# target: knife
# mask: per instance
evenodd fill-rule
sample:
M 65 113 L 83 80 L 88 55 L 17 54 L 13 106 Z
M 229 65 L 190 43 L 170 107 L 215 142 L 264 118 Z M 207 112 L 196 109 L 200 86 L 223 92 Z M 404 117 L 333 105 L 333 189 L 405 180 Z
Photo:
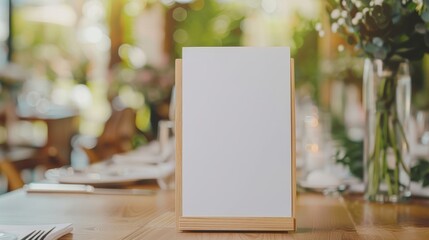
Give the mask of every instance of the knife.
M 35 183 L 31 183 L 24 186 L 24 190 L 28 193 L 77 193 L 92 194 L 115 195 L 151 195 L 155 194 L 155 190 L 141 189 L 120 189 L 100 188 L 96 188 L 90 185 L 76 184 L 67 184 Z

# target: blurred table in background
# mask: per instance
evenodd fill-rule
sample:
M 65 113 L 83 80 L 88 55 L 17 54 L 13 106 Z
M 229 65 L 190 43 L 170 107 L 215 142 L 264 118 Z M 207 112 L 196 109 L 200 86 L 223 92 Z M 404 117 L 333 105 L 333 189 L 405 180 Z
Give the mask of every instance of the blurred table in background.
M 74 194 L 26 194 L 23 190 L 19 190 L 0 196 L 0 224 L 34 224 L 71 222 L 74 226 L 73 234 L 67 235 L 60 239 L 122 239 L 126 240 L 137 239 L 263 239 L 412 239 L 429 239 L 429 199 L 412 199 L 409 203 L 399 204 L 381 204 L 365 202 L 360 195 L 353 195 L 342 197 L 329 197 L 314 193 L 299 193 L 297 200 L 297 231 L 288 233 L 278 232 L 274 233 L 260 232 L 241 233 L 225 232 L 177 232 L 175 225 L 174 200 L 174 190 L 159 190 L 155 195 L 147 196 L 125 196 Z M 141 187 L 149 188 L 153 185 Z
M 65 165 L 70 165 L 70 157 L 72 148 L 71 145 L 71 138 L 78 132 L 78 116 L 76 112 L 70 109 L 64 108 L 54 108 L 44 113 L 27 111 L 23 112 L 18 110 L 17 115 L 20 120 L 27 121 L 41 121 L 46 123 L 47 129 L 46 143 L 38 151 L 35 157 L 36 160 L 31 161 L 27 160 L 24 162 L 14 162 L 18 169 L 31 168 L 37 165 L 43 165 L 47 167 L 57 167 Z

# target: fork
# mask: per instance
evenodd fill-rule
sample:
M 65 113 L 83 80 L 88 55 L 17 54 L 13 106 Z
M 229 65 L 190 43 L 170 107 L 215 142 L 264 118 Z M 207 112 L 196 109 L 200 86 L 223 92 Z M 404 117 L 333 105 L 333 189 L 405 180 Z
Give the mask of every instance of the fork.
M 20 240 L 44 240 L 49 233 L 55 229 L 55 227 L 54 227 L 47 231 L 39 230 L 35 230 L 30 233 Z

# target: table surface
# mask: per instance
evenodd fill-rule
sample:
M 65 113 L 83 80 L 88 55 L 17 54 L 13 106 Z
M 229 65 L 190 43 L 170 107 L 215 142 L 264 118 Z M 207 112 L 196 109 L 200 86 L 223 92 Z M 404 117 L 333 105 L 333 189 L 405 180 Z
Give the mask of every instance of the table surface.
M 429 199 L 414 199 L 407 203 L 397 204 L 385 204 L 369 203 L 362 200 L 361 196 L 330 197 L 314 193 L 299 193 L 297 201 L 297 231 L 286 233 L 269 233 L 253 232 L 249 233 L 215 232 L 177 232 L 175 228 L 174 197 L 174 191 L 158 191 L 155 195 L 147 196 L 123 196 L 111 195 L 26 193 L 20 190 L 0 196 L 0 224 L 30 224 L 73 223 L 74 231 L 60 239 L 123 239 L 127 240 L 136 239 L 231 239 L 347 239 L 429 239 Z

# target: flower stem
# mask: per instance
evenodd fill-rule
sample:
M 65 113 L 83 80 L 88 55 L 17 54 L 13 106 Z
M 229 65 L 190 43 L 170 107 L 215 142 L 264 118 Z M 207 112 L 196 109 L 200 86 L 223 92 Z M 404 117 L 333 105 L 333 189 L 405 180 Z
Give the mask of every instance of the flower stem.
M 404 170 L 409 175 L 409 169 L 407 168 L 402 155 L 403 143 L 407 151 L 409 147 L 403 127 L 397 116 L 396 95 L 396 83 L 394 78 L 390 77 L 383 78 L 378 86 L 377 93 L 375 128 L 375 136 L 373 148 L 368 168 L 369 173 L 368 180 L 368 191 L 370 199 L 375 199 L 380 190 L 380 185 L 384 182 L 386 186 L 388 196 L 396 196 L 400 194 L 400 170 Z M 389 166 L 389 161 L 393 156 L 394 164 Z

